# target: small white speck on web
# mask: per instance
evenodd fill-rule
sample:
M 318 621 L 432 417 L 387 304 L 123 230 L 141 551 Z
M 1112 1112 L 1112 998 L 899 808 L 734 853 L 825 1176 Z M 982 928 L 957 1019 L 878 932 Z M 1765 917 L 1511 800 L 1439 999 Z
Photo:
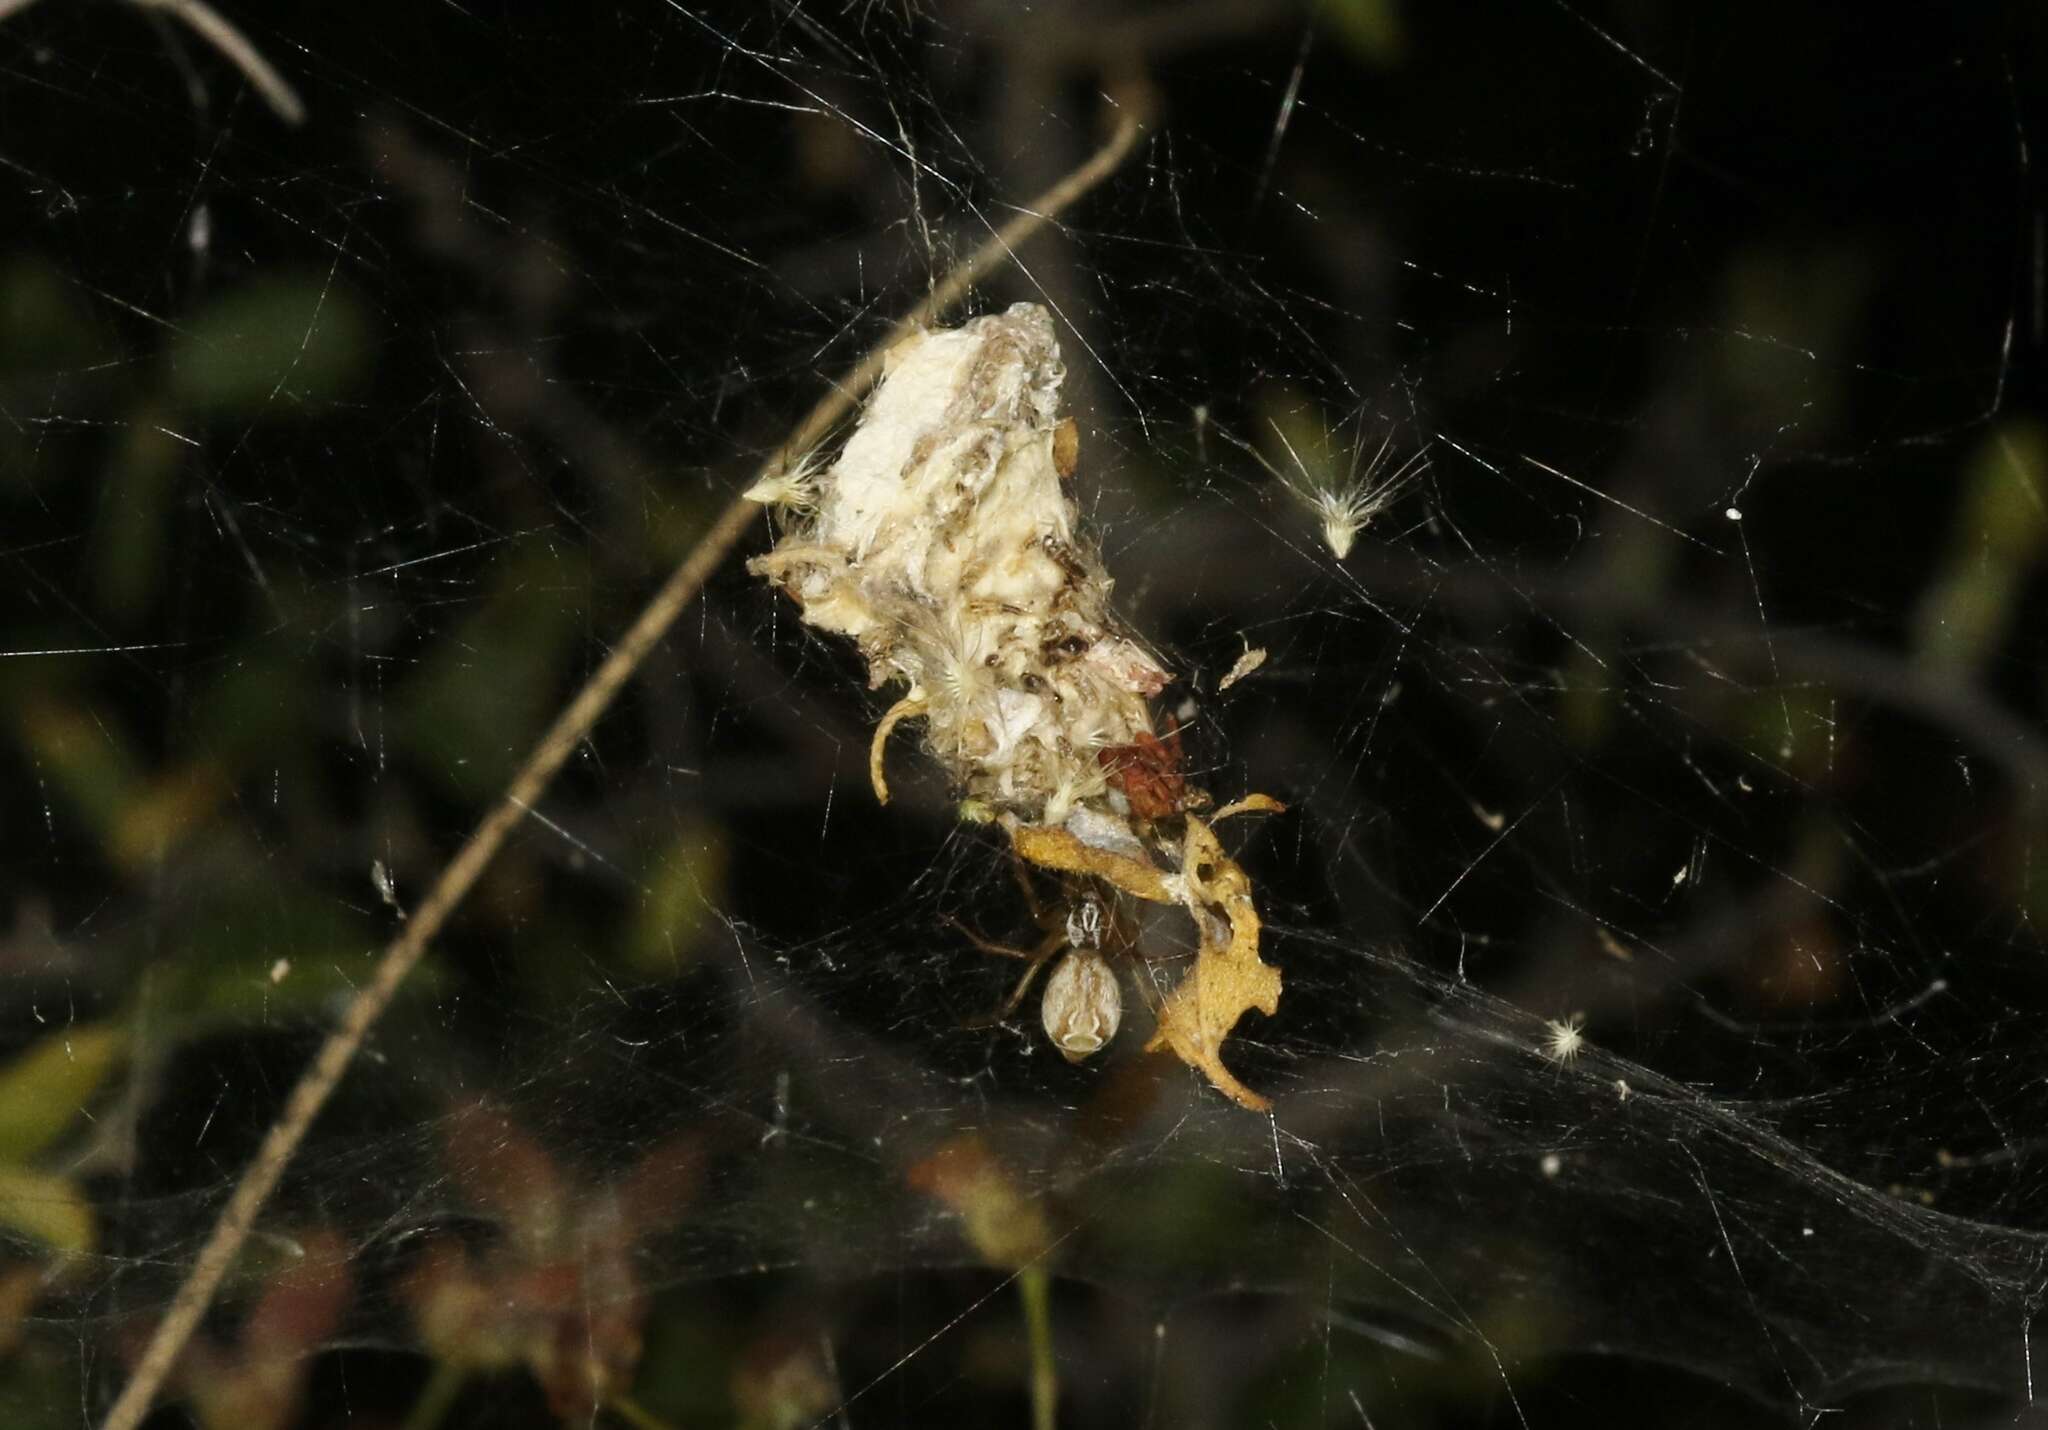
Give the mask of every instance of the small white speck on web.
M 370 871 L 372 882 L 378 893 L 381 902 L 395 912 L 402 921 L 408 916 L 398 900 L 395 879 L 381 859 L 373 860 Z
M 766 1132 L 762 1135 L 759 1145 L 765 1147 L 786 1134 L 790 1108 L 791 1074 L 785 1069 L 778 1072 L 775 1079 L 773 1101 L 773 1115 Z
M 1617 1079 L 1614 1085 L 1618 1100 L 1622 1102 L 1628 1101 L 1632 1094 L 1632 1090 L 1625 1079 Z
M 1733 505 L 1725 509 L 1724 515 L 1726 519 L 1732 522 L 1740 522 L 1743 518 L 1743 514 L 1741 510 Z
M 1554 1178 L 1560 1173 L 1562 1166 L 1562 1160 L 1559 1154 L 1553 1152 L 1544 1155 L 1539 1165 L 1543 1176 L 1547 1178 Z
M 1246 648 L 1223 678 L 1219 682 L 1217 688 L 1219 693 L 1258 670 L 1267 661 L 1268 653 L 1263 647 L 1253 648 L 1247 642 Z
M 289 974 L 291 970 L 291 963 L 289 959 L 280 957 L 273 964 L 269 972 L 269 981 L 274 986 L 280 984 Z

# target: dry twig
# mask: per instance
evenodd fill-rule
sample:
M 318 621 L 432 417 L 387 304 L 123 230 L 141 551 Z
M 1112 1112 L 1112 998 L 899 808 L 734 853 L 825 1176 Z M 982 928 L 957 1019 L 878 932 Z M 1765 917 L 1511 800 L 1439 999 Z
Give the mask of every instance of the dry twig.
M 305 120 L 305 107 L 294 89 L 237 27 L 203 0 L 129 0 L 135 8 L 148 12 L 163 12 L 183 22 L 233 64 L 281 120 L 295 126 Z M 0 23 L 33 4 L 36 0 L 0 0 Z

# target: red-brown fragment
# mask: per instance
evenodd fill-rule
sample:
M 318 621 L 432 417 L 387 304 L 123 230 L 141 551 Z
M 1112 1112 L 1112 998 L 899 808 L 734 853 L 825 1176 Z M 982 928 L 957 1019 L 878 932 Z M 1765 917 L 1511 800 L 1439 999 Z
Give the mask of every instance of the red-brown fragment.
M 1183 757 L 1178 724 L 1172 724 L 1165 740 L 1141 731 L 1132 743 L 1104 748 L 1097 756 L 1113 785 L 1124 793 L 1133 814 L 1145 819 L 1167 819 L 1183 811 L 1188 791 L 1182 768 Z

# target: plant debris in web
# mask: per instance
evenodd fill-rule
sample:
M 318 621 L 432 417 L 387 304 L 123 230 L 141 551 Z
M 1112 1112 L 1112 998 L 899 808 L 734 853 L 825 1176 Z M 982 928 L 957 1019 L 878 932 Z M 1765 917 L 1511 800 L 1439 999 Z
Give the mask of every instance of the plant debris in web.
M 1167 1048 L 1248 1109 L 1268 1105 L 1225 1068 L 1220 1050 L 1245 1010 L 1276 1011 L 1282 975 L 1259 958 L 1260 923 L 1249 878 L 1223 851 L 1210 824 L 1232 813 L 1281 810 L 1277 801 L 1255 794 L 1201 819 L 1210 799 L 1185 781 L 1177 730 L 1156 730 L 1151 702 L 1174 678 L 1113 613 L 1110 581 L 1068 488 L 1078 457 L 1077 427 L 1059 412 L 1064 371 L 1050 315 L 1041 305 L 1022 303 L 951 329 L 920 332 L 897 345 L 854 433 L 829 468 L 803 462 L 748 493 L 789 518 L 776 548 L 749 564 L 799 603 L 806 623 L 853 638 L 867 660 L 872 687 L 905 687 L 876 727 L 869 765 L 877 796 L 887 803 L 884 744 L 899 722 L 922 720 L 926 744 L 962 796 L 962 817 L 1002 825 L 1018 857 L 1088 893 L 1100 888 L 1189 911 L 1200 939 L 1195 963 L 1162 1003 L 1149 1049 Z M 1097 957 L 1093 949 L 1070 949 L 1065 957 Z

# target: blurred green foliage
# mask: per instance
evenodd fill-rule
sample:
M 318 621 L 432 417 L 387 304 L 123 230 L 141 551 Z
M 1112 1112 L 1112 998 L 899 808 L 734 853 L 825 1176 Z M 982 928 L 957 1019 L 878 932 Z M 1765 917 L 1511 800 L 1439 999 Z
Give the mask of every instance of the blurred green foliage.
M 1352 52 L 1367 64 L 1377 69 L 1392 69 L 1401 62 L 1405 41 L 1400 0 L 1323 0 L 1318 13 Z
M 214 299 L 181 327 L 166 355 L 168 397 L 196 415 L 234 420 L 301 418 L 307 406 L 341 400 L 363 376 L 370 359 L 370 322 L 348 285 L 328 275 L 274 271 L 243 283 Z
M 642 881 L 642 896 L 624 944 L 624 964 L 639 977 L 654 979 L 676 977 L 691 959 L 721 904 L 729 853 L 716 826 L 707 820 L 693 820 L 667 843 L 654 849 Z
M 561 698 L 561 679 L 573 644 L 583 631 L 587 607 L 587 565 L 584 557 L 560 547 L 545 551 L 521 550 L 506 557 L 491 586 L 466 619 L 427 655 L 400 695 L 399 723 L 407 747 L 452 790 L 471 800 L 481 800 L 501 789 Z
M 34 1237 L 60 1253 L 91 1251 L 95 1243 L 95 1214 L 85 1190 L 73 1177 L 37 1169 L 36 1163 L 65 1135 L 79 1125 L 91 1101 L 118 1069 L 128 1044 L 125 1032 L 112 1023 L 74 1025 L 52 1031 L 0 1067 L 0 1224 Z
M 2023 416 L 2000 421 L 1983 438 L 1960 475 L 1963 491 L 1946 556 L 1914 613 L 1914 642 L 1919 659 L 1955 679 L 1976 670 L 2005 640 L 2020 615 L 2022 600 L 2048 548 L 2048 428 Z

